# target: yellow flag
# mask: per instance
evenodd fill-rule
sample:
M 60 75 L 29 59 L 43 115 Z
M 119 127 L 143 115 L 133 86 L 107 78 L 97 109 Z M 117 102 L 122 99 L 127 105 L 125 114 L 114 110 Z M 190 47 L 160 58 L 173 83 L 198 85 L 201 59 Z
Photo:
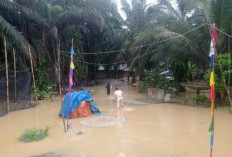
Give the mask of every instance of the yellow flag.
M 70 67 L 70 68 L 74 69 L 75 67 L 72 61 Z
M 210 75 L 210 86 L 214 85 L 214 72 L 212 71 Z

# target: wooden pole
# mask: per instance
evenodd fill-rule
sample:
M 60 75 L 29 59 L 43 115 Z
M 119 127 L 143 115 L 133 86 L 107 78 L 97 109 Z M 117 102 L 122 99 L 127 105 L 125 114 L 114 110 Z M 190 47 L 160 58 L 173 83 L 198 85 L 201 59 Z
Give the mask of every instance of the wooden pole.
M 58 76 L 59 90 L 59 94 L 61 97 L 61 106 L 62 116 L 64 129 L 65 133 L 67 131 L 66 128 L 65 120 L 63 106 L 63 100 L 62 91 L 61 87 L 62 89 L 61 84 L 61 70 L 60 65 L 61 67 L 60 60 L 60 40 L 58 40 L 58 52 L 57 50 L 58 56 Z
M 10 109 L 9 94 L 9 79 L 8 74 L 9 76 L 8 71 L 8 67 L 7 52 L 6 42 L 6 38 L 3 34 L 4 44 L 5 58 L 6 73 L 6 85 L 7 99 L 7 111 L 9 114 Z
M 29 54 L 30 58 L 31 66 L 32 75 L 34 88 L 35 95 L 36 105 L 37 103 L 37 92 L 36 87 L 34 74 L 33 65 L 31 52 L 30 45 L 29 46 Z
M 60 62 L 60 39 L 58 42 L 58 76 L 59 90 L 59 95 L 61 95 L 62 94 L 61 89 L 62 91 L 61 86 L 61 75 Z
M 17 89 L 16 82 L 16 76 L 17 78 L 16 73 L 16 61 L 15 50 L 13 47 L 13 51 L 14 65 L 14 100 L 16 103 L 16 95 L 17 97 L 16 93 Z
M 64 129 L 65 133 L 67 131 L 65 122 L 64 111 L 63 107 L 63 103 L 62 99 L 63 101 L 63 96 L 61 96 L 61 106 L 62 116 Z M 67 128 L 68 128 L 68 127 L 67 126 Z

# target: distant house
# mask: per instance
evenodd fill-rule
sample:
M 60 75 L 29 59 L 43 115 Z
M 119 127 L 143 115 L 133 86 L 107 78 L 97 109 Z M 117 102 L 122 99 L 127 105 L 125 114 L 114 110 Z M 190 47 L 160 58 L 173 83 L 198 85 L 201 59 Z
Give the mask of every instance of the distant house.
M 118 73 L 117 71 L 118 78 L 121 78 L 131 76 L 130 71 L 130 67 L 128 67 L 127 63 L 123 64 L 120 64 L 118 67 Z
M 114 71 L 114 66 L 110 66 L 109 71 L 110 71 L 109 73 L 109 77 L 112 78 L 123 78 L 125 76 L 130 76 L 130 69 L 126 63 L 122 64 L 120 64 L 117 69 L 117 71 Z M 101 64 L 98 68 L 98 72 L 97 73 L 96 78 L 106 78 L 107 76 L 106 70 L 104 66 L 102 65 Z

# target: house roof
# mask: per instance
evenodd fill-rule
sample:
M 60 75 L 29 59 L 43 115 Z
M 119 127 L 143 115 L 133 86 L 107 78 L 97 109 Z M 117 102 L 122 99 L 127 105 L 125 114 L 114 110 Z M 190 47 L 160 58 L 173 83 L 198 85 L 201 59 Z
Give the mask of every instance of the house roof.
M 117 70 L 126 71 L 130 71 L 130 69 L 126 63 L 125 64 L 121 64 L 119 65 Z M 103 65 L 102 65 L 100 66 L 99 66 L 98 70 L 100 71 L 104 71 L 105 69 Z M 114 67 L 112 66 L 111 65 L 110 70 L 114 70 Z

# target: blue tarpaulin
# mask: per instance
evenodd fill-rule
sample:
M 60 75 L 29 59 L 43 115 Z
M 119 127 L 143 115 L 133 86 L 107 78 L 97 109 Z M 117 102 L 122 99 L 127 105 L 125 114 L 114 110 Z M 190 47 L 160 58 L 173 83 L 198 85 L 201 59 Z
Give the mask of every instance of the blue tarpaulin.
M 82 101 L 91 101 L 91 111 L 94 112 L 100 112 L 98 108 L 97 108 L 93 102 L 93 99 L 90 94 L 86 91 L 82 91 L 78 92 L 72 92 L 71 95 L 70 106 L 70 110 L 68 114 L 68 107 L 69 109 L 68 104 L 69 94 L 67 93 L 64 99 L 63 104 L 63 108 L 64 116 L 67 118 L 69 118 L 71 114 L 79 105 Z M 60 116 L 62 116 L 62 108 L 59 113 Z

